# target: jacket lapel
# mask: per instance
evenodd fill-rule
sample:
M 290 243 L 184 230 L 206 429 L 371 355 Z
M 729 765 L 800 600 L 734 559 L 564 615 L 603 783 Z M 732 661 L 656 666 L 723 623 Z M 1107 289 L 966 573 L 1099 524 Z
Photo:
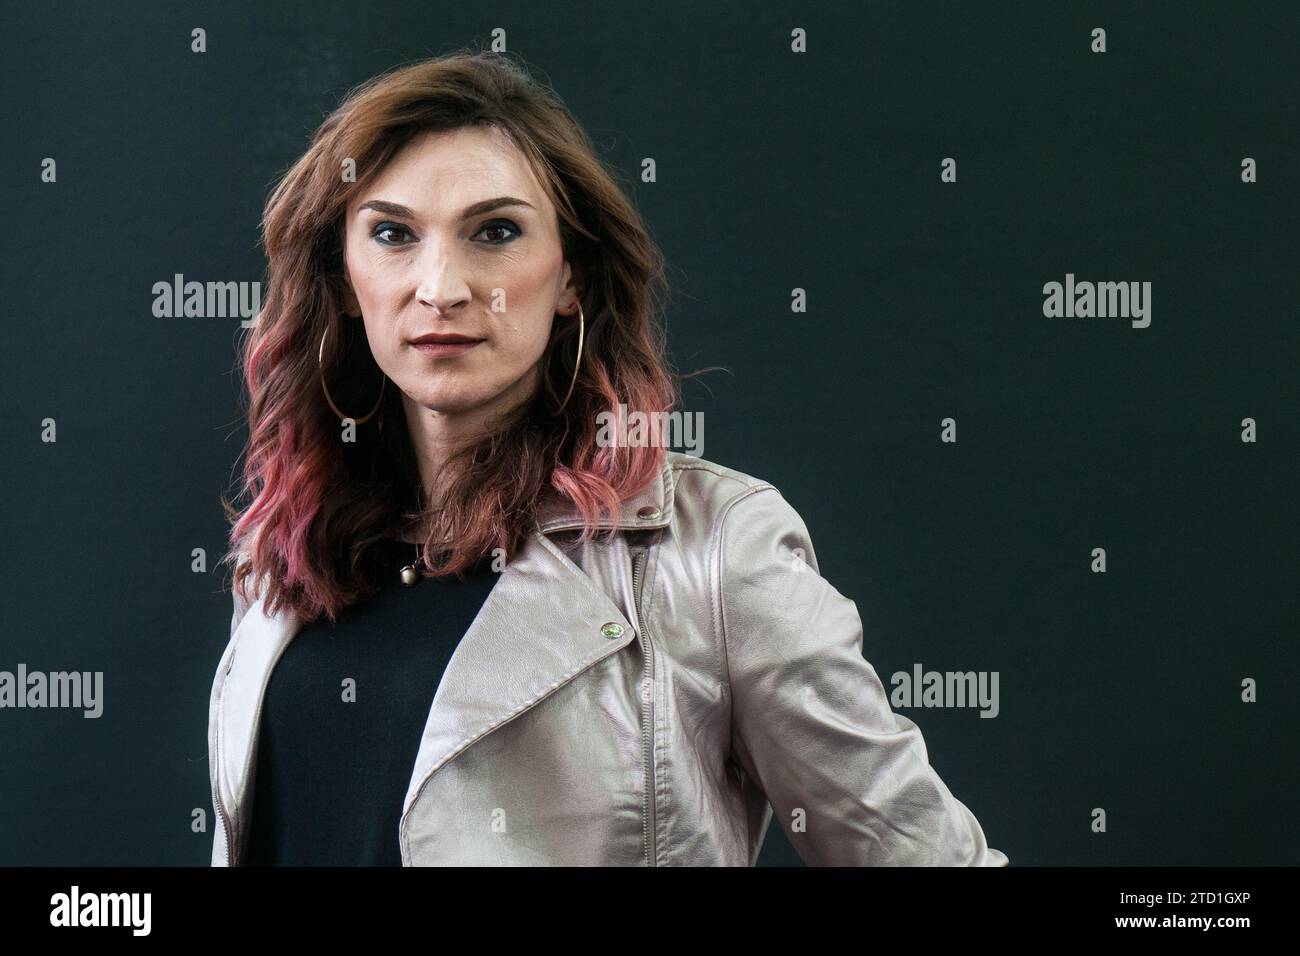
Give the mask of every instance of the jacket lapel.
M 505 568 L 479 613 L 458 644 L 448 664 L 431 705 L 403 807 L 403 822 L 428 778 L 449 761 L 489 733 L 538 703 L 585 669 L 629 644 L 636 636 L 625 613 L 541 533 L 537 532 Z
M 546 535 L 583 526 L 581 514 L 571 505 L 560 502 L 540 507 L 532 536 L 505 569 L 450 659 L 432 703 L 403 806 L 402 827 L 427 780 L 445 764 L 486 735 L 535 705 L 586 669 L 637 639 L 629 616 Z M 626 500 L 612 522 L 618 528 L 661 528 L 669 523 L 672 488 L 672 469 L 665 454 L 659 477 L 637 496 Z M 599 526 L 611 526 L 607 516 Z
M 270 617 L 263 613 L 263 602 L 259 597 L 247 610 L 232 636 L 233 651 L 217 695 L 215 721 L 217 728 L 216 748 L 220 769 L 219 779 L 221 798 L 234 824 L 236 840 L 242 850 L 242 836 L 247 827 L 241 813 L 248 797 L 258 722 L 266 688 L 275 663 L 302 624 L 290 610 Z

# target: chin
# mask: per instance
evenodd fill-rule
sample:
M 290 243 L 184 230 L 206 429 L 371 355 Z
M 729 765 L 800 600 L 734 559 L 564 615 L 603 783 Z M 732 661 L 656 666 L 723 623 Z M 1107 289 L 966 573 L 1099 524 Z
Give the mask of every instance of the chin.
M 490 395 L 469 394 L 445 389 L 436 389 L 423 388 L 406 392 L 416 404 L 425 409 L 445 414 L 461 414 L 474 410 L 491 399 Z

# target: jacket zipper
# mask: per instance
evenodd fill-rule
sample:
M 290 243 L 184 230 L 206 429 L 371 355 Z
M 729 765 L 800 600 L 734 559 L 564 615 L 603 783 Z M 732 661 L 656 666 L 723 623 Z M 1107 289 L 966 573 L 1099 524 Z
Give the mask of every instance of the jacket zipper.
M 226 838 L 226 865 L 232 868 L 235 864 L 235 848 L 233 844 L 232 826 L 220 795 L 220 776 L 221 764 L 220 737 L 219 728 L 214 740 L 216 748 L 217 770 L 212 791 L 215 811 Z
M 216 787 L 213 791 L 215 809 L 225 835 L 226 857 L 227 866 L 235 866 L 232 829 Z
M 641 577 L 647 553 L 646 549 L 642 548 L 636 551 L 633 558 L 633 601 L 638 637 L 645 663 L 645 674 L 642 685 L 641 700 L 643 757 L 646 770 L 645 795 L 643 802 L 643 844 L 646 849 L 647 865 L 654 867 L 656 854 L 652 837 L 655 830 L 655 787 L 653 760 L 653 706 L 652 695 L 654 668 L 653 653 L 645 633 L 640 605 Z

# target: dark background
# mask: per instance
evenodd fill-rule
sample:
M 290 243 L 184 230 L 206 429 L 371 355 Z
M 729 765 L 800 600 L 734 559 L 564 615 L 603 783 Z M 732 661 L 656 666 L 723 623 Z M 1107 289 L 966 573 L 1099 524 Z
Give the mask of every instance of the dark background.
M 1293 3 L 695 4 L 184 3 L 6 5 L 0 17 L 4 194 L 3 575 L 0 669 L 105 671 L 105 716 L 89 721 L 73 710 L 0 710 L 0 865 L 208 864 L 213 835 L 189 832 L 193 808 L 211 809 L 206 757 L 207 698 L 231 617 L 218 568 L 226 528 L 220 508 L 245 436 L 234 369 L 238 319 L 154 318 L 151 287 L 179 272 L 196 281 L 264 281 L 257 225 L 266 193 L 349 87 L 398 64 L 490 41 L 493 28 L 559 92 L 627 180 L 670 263 L 676 295 L 666 321 L 677 367 L 727 366 L 685 386 L 685 410 L 705 413 L 703 456 L 773 482 L 806 519 L 824 576 L 859 604 L 866 655 L 884 680 L 920 661 L 926 669 L 999 671 L 1001 715 L 983 720 L 974 709 L 900 709 L 922 727 L 934 767 L 1013 864 L 1297 864 L 1297 413 L 1298 5 Z M 1077 280 L 1152 281 L 1152 326 L 1135 330 L 1125 318 L 1044 318 L 1042 285 Z M 774 822 L 761 863 L 799 863 Z M 207 548 L 209 575 L 190 572 L 191 548 Z M 39 441 L 43 417 L 58 419 L 58 444 Z M 808 30 L 809 53 L 790 53 L 792 28 Z M 958 444 L 939 442 L 941 419 L 957 419 Z M 1094 26 L 1107 29 L 1108 53 L 1089 52 Z M 1240 702 L 1242 678 L 1258 680 L 1259 702 Z M 58 160 L 58 184 L 39 181 L 45 156 Z M 792 288 L 808 290 L 808 313 L 790 312 Z M 193 27 L 207 29 L 208 52 L 189 52 Z M 1108 573 L 1090 572 L 1092 548 L 1107 549 Z M 1091 808 L 1107 809 L 1108 832 L 1091 833 Z M 644 156 L 657 160 L 658 182 L 638 181 Z M 958 183 L 940 182 L 940 161 L 957 159 Z M 1258 421 L 1258 443 L 1240 442 L 1242 418 Z M 1240 182 L 1244 156 L 1258 161 L 1258 183 Z

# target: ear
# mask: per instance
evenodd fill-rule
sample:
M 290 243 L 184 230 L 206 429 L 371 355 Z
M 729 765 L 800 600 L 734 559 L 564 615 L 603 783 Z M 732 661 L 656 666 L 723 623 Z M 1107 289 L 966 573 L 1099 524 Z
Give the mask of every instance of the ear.
M 582 292 L 582 276 L 578 273 L 566 262 L 565 267 L 566 284 L 559 301 L 557 311 L 563 315 L 576 317 L 578 313 L 578 305 Z
M 348 274 L 347 267 L 345 262 L 342 285 L 343 312 L 350 317 L 360 318 L 362 313 Z

